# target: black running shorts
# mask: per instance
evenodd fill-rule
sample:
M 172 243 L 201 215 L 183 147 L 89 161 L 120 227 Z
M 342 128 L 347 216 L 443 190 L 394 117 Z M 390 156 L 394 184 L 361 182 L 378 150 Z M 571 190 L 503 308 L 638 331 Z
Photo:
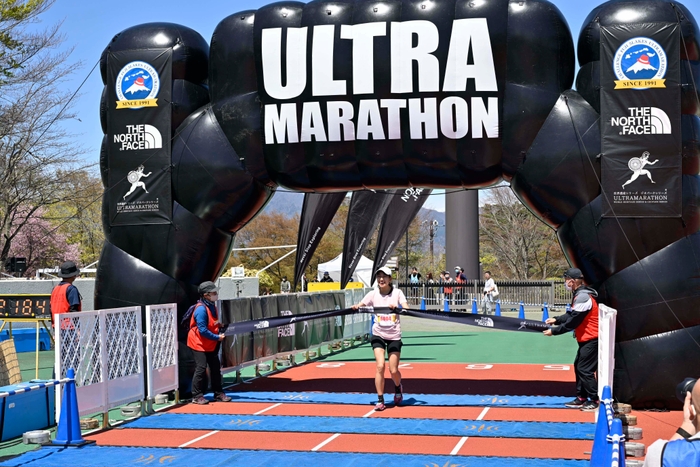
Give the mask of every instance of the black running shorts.
M 394 353 L 400 353 L 402 346 L 402 340 L 386 340 L 382 338 L 377 336 L 373 336 L 371 340 L 371 344 L 373 349 L 377 348 L 381 348 L 387 350 L 389 354 Z

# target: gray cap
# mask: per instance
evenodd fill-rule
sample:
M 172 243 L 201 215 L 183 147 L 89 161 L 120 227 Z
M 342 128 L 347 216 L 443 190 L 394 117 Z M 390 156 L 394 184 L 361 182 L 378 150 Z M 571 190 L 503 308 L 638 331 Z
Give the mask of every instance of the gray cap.
M 218 292 L 219 289 L 213 282 L 209 281 L 204 281 L 206 282 L 201 283 L 198 288 L 198 293 L 201 295 L 212 292 Z
M 581 270 L 577 268 L 570 268 L 563 274 L 564 278 L 579 279 L 583 279 L 583 275 Z

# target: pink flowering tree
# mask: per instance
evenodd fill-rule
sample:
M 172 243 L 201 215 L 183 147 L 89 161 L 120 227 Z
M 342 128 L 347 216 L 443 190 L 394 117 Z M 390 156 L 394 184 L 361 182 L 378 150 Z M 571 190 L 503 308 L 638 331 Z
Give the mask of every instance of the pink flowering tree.
M 24 257 L 27 261 L 27 270 L 24 274 L 25 278 L 34 275 L 37 269 L 46 268 L 52 268 L 67 260 L 78 262 L 80 257 L 79 244 L 68 244 L 66 235 L 60 233 L 56 227 L 41 216 L 45 213 L 43 209 L 27 211 L 22 228 L 16 231 L 11 243 L 8 257 Z

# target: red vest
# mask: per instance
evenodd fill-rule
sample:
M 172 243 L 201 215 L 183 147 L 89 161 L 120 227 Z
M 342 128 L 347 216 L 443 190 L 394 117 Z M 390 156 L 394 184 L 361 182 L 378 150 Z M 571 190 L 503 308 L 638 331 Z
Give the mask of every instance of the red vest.
M 597 301 L 591 296 L 592 304 L 592 309 L 587 314 L 583 321 L 575 330 L 575 334 L 577 342 L 586 342 L 598 338 L 598 332 L 599 318 L 598 320 L 599 309 Z
M 52 325 L 55 326 L 57 314 L 68 313 L 70 309 L 70 305 L 67 298 L 67 290 L 71 283 L 66 283 L 56 286 L 53 290 L 51 296 L 50 303 L 52 318 Z M 61 324 L 61 329 L 67 329 L 71 327 L 70 319 L 64 318 Z M 78 306 L 78 311 L 81 311 L 81 303 Z
M 190 328 L 188 334 L 187 345 L 193 350 L 204 352 L 211 352 L 215 350 L 218 343 L 218 341 L 208 339 L 202 336 L 196 324 L 195 317 L 195 313 L 192 313 L 190 320 Z M 208 330 L 217 335 L 219 334 L 219 321 L 213 317 L 208 307 L 202 303 L 202 306 L 204 306 L 208 316 L 208 322 L 207 326 Z

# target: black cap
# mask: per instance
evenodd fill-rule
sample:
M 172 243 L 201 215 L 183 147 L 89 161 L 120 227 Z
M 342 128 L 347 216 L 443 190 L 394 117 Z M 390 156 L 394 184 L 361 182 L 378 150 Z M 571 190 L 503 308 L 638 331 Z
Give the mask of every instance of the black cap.
M 62 263 L 60 267 L 60 273 L 57 275 L 62 278 L 68 278 L 76 276 L 81 272 L 73 261 L 67 261 Z
M 577 268 L 570 268 L 563 274 L 564 278 L 579 279 L 583 279 L 583 275 L 581 270 Z
M 210 281 L 206 281 L 202 283 L 201 283 L 198 288 L 198 293 L 201 295 L 212 292 L 216 292 L 220 289 L 212 282 Z

